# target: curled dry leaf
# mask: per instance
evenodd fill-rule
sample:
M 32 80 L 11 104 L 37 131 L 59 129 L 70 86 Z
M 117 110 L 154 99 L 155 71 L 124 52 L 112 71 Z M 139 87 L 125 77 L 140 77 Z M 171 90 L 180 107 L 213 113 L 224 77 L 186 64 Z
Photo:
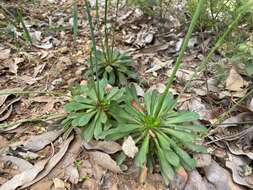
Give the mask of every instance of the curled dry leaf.
M 9 49 L 0 49 L 0 60 L 4 60 L 9 58 L 10 56 L 10 54 L 11 50 Z
M 62 174 L 64 173 L 66 174 L 65 179 L 67 179 L 72 175 L 67 172 L 67 167 L 71 166 L 76 161 L 79 154 L 82 150 L 82 140 L 80 135 L 76 135 L 73 141 L 68 149 L 68 150 L 62 159 L 52 171 L 47 175 L 47 179 L 50 179 L 58 177 Z
M 13 108 L 13 104 L 19 101 L 20 99 L 20 97 L 16 97 L 18 98 L 15 98 L 11 100 L 5 105 L 4 103 L 0 108 L 0 121 L 4 121 L 4 120 L 8 119 L 12 112 Z
M 84 147 L 88 150 L 99 150 L 104 152 L 108 154 L 113 154 L 121 150 L 121 146 L 117 143 L 112 141 L 96 141 L 92 140 L 89 142 L 84 141 L 83 143 Z
M 216 188 L 216 190 L 226 190 L 224 189 L 231 190 L 242 190 L 242 188 L 233 182 L 233 181 L 229 172 L 223 168 L 216 162 L 213 159 L 212 162 L 210 166 L 204 167 L 204 169 L 205 175 L 208 181 L 213 184 Z
M 37 151 L 41 150 L 46 146 L 56 140 L 63 132 L 63 130 L 53 130 L 55 131 L 51 131 L 44 133 L 43 134 L 31 137 L 31 138 L 24 142 L 20 142 L 19 144 L 21 144 L 23 149 L 33 151 Z
M 14 190 L 19 187 L 26 183 L 30 182 L 31 181 L 36 178 L 37 175 L 43 170 L 49 159 L 45 159 L 45 160 L 40 161 L 36 163 L 33 167 L 26 170 L 21 173 L 16 175 L 10 180 L 3 184 L 0 188 L 0 190 Z
M 66 153 L 68 149 L 70 144 L 74 138 L 74 136 L 72 135 L 64 142 L 60 148 L 59 152 L 55 154 L 55 155 L 51 157 L 46 166 L 44 170 L 34 179 L 24 184 L 23 183 L 22 189 L 25 188 L 26 188 L 39 181 L 48 175 L 53 168 L 57 165 L 64 156 Z
M 251 161 L 249 158 L 240 156 L 236 156 L 228 153 L 229 157 L 229 158 L 226 162 L 226 168 L 227 166 L 230 170 L 231 168 L 233 180 L 238 184 L 249 187 L 251 189 L 253 189 L 253 176 L 252 169 L 249 165 Z
M 33 165 L 27 161 L 23 159 L 16 157 L 12 156 L 8 156 L 2 155 L 4 156 L 0 156 L 0 160 L 4 161 L 5 162 L 10 162 L 18 167 L 19 171 L 22 171 L 20 172 L 33 168 Z
M 53 179 L 54 187 L 55 188 L 65 189 L 65 182 L 58 178 L 54 178 L 56 179 Z
M 243 79 L 239 73 L 238 75 L 238 73 L 234 67 L 232 67 L 230 71 L 229 75 L 226 81 L 226 89 L 230 90 L 231 91 L 242 91 L 243 89 L 243 87 L 247 87 L 248 86 L 248 82 Z
M 196 167 L 200 167 L 198 168 L 205 167 L 211 165 L 212 159 L 210 154 L 196 153 L 198 154 L 194 154 L 193 156 L 196 161 Z
M 197 170 L 193 170 L 191 173 L 190 171 L 189 178 L 185 187 L 184 190 L 209 190 L 207 183 L 207 182 L 204 181 L 202 177 Z
M 107 169 L 116 173 L 121 173 L 121 169 L 120 168 L 117 164 L 108 154 L 102 152 L 96 151 L 92 151 L 94 152 L 89 152 L 89 154 L 96 164 L 100 165 L 101 166 L 106 169 Z
M 19 92 L 23 91 L 22 90 L 21 88 L 14 88 L 10 89 L 6 89 L 0 90 L 0 106 L 2 106 L 4 104 L 8 97 L 14 93 Z
M 79 173 L 77 167 L 76 167 L 72 165 L 71 165 L 67 167 L 66 170 L 66 176 L 67 180 L 71 182 L 73 184 L 77 184 L 79 181 Z
M 226 143 L 227 147 L 228 147 L 229 151 L 235 155 L 242 156 L 246 156 L 251 159 L 253 160 L 253 152 L 249 151 L 245 151 L 241 149 L 243 148 L 240 146 L 239 148 L 237 144 L 236 146 L 236 143 L 232 142 L 230 143 Z
M 184 168 L 182 167 L 181 167 L 177 169 L 176 172 L 175 176 L 170 185 L 171 189 L 181 189 L 183 190 L 187 182 L 188 178 L 188 174 Z
M 128 157 L 133 158 L 134 158 L 135 155 L 138 151 L 138 147 L 136 146 L 134 141 L 130 135 L 127 139 L 125 139 L 122 145 L 122 149 L 123 151 Z

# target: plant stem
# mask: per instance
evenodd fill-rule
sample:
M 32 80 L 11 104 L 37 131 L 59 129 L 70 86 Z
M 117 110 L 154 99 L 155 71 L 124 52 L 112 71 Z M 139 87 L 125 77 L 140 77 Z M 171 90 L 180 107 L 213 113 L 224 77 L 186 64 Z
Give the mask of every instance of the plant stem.
M 159 114 L 161 110 L 163 103 L 165 99 L 168 94 L 170 88 L 172 84 L 177 72 L 181 65 L 183 57 L 188 45 L 188 43 L 190 39 L 193 32 L 195 26 L 197 22 L 203 5 L 206 0 L 199 0 L 197 7 L 195 11 L 192 19 L 188 30 L 182 45 L 180 50 L 179 55 L 173 68 L 172 74 L 171 75 L 166 86 L 166 88 L 160 100 L 157 108 L 155 112 L 155 116 L 156 118 Z
M 90 5 L 87 0 L 85 0 L 86 13 L 87 13 L 89 25 L 91 34 L 92 44 L 92 48 L 94 56 L 95 63 L 92 63 L 92 65 L 95 64 L 96 76 L 97 87 L 96 85 L 95 90 L 96 91 L 98 100 L 100 101 L 99 84 L 98 72 L 98 68 L 97 59 L 98 61 L 97 53 L 96 42 L 94 33 L 94 29 L 93 27 L 91 13 L 90 9 Z M 93 69 L 92 67 L 92 71 L 93 73 Z M 92 58 L 91 59 L 92 61 Z
M 244 95 L 241 99 L 232 106 L 227 112 L 223 113 L 213 125 L 213 126 L 218 124 L 224 121 L 224 118 L 229 114 L 236 109 L 237 106 L 241 104 L 244 100 L 252 94 L 253 94 L 253 89 L 251 89 L 248 93 Z
M 110 57 L 108 56 L 110 56 L 109 53 L 109 46 L 108 42 L 109 44 L 108 38 L 108 34 L 109 36 L 108 31 L 107 25 L 108 19 L 107 21 L 108 15 L 108 1 L 110 0 L 105 0 L 105 4 L 104 17 L 104 33 L 105 37 L 104 35 L 105 39 L 105 49 L 108 61 Z
M 205 66 L 208 62 L 214 53 L 223 43 L 226 37 L 230 32 L 236 25 L 240 19 L 242 15 L 240 12 L 235 19 L 235 21 L 234 19 L 220 38 L 219 36 L 219 38 L 208 54 L 203 60 L 200 64 L 195 70 L 193 74 L 189 80 L 184 87 L 177 99 L 179 99 L 187 88 L 188 88 L 191 82 L 197 75 L 197 73 L 203 71 L 205 68 Z
M 98 0 L 96 0 L 96 20 L 97 30 L 99 30 L 99 4 Z
M 73 26 L 72 31 L 73 29 L 73 35 L 74 47 L 76 47 L 76 43 L 78 32 L 78 11 L 77 4 L 76 0 L 74 0 L 73 7 Z
M 117 22 L 118 13 L 119 9 L 119 0 L 116 1 L 116 6 L 115 21 L 114 19 L 115 25 L 113 27 L 112 39 L 111 52 L 111 56 L 110 54 L 111 58 L 110 59 L 112 60 L 114 48 L 115 42 L 115 30 Z

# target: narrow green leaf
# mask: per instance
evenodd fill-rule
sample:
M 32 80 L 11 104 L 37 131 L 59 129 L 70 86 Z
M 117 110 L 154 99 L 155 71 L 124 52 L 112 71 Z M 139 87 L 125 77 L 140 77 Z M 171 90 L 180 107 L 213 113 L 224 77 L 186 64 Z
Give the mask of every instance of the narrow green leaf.
M 69 102 L 71 103 L 67 103 L 64 107 L 64 109 L 68 112 L 72 112 L 81 110 L 86 109 L 92 108 L 91 107 L 91 106 L 86 104 L 82 104 L 77 102 Z
M 187 131 L 200 132 L 206 132 L 208 131 L 206 127 L 201 125 L 182 125 L 178 124 L 178 125 L 171 124 L 167 124 L 165 120 L 164 124 L 163 122 L 162 125 L 164 127 L 168 127 L 172 128 L 171 127 L 177 130 Z
M 208 153 L 207 150 L 208 149 L 203 146 L 190 143 L 188 143 L 184 145 L 186 146 L 186 147 L 191 150 L 195 152 L 202 153 Z
M 168 184 L 170 180 L 172 180 L 174 177 L 174 171 L 170 164 L 169 163 L 165 155 L 163 150 L 161 148 L 157 140 L 155 140 L 156 148 L 161 170 L 161 173 L 164 179 L 166 184 Z
M 184 142 L 194 142 L 192 141 L 196 140 L 196 135 L 189 133 L 181 131 L 179 131 L 167 128 L 162 128 L 163 132 L 170 135 L 175 137 L 181 141 Z
M 78 118 L 78 126 L 85 126 L 91 119 L 94 115 L 95 113 L 95 111 L 87 113 L 85 113 L 81 116 Z
M 139 167 L 143 167 L 145 163 L 147 160 L 147 156 L 149 149 L 149 138 L 150 138 L 149 134 L 147 134 L 144 139 L 140 149 L 137 154 L 135 158 L 135 164 Z
M 173 149 L 180 158 L 184 162 L 188 169 L 193 170 L 195 168 L 196 164 L 194 159 L 192 158 L 183 150 L 172 140 L 170 140 L 171 144 Z
M 167 122 L 167 124 L 180 123 L 186 122 L 195 121 L 199 119 L 199 115 L 197 113 L 193 112 L 182 112 L 180 113 L 179 111 L 178 115 L 170 118 L 167 118 L 166 124 Z
M 116 140 L 133 132 L 134 132 L 138 131 L 141 127 L 140 125 L 134 124 L 119 124 L 119 126 L 117 126 L 117 127 L 104 132 L 103 132 L 102 136 L 103 136 L 107 137 L 105 138 L 111 140 Z
M 152 99 L 152 91 L 151 90 L 147 92 L 144 94 L 144 101 L 145 105 L 148 115 L 152 115 L 151 114 L 152 105 L 151 107 Z
M 94 103 L 94 101 L 85 97 L 78 95 L 76 96 L 73 97 L 73 98 L 76 102 L 86 104 L 90 104 Z
M 32 43 L 32 39 L 28 30 L 24 22 L 23 17 L 21 11 L 18 10 L 17 13 L 18 13 L 18 17 L 19 21 L 21 24 L 24 31 L 24 32 L 26 39 L 27 40 L 28 40 L 31 45 Z

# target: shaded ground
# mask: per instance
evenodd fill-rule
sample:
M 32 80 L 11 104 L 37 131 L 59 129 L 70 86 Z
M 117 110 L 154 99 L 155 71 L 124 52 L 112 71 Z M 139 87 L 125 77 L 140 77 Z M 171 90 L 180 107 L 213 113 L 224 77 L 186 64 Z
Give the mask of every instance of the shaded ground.
M 119 168 L 112 159 L 122 146 L 116 143 L 87 145 L 79 138 L 79 130 L 64 142 L 59 122 L 52 120 L 45 121 L 45 118 L 58 116 L 54 114 L 64 114 L 63 106 L 68 99 L 69 89 L 75 85 L 86 82 L 84 74 L 88 67 L 87 59 L 90 49 L 88 26 L 87 20 L 83 19 L 82 1 L 78 1 L 79 17 L 79 31 L 75 48 L 72 33 L 72 1 L 48 1 L 44 0 L 39 3 L 27 3 L 24 9 L 25 22 L 33 39 L 32 47 L 22 38 L 22 32 L 16 41 L 6 34 L 0 37 L 0 91 L 0 122 L 4 124 L 16 121 L 29 120 L 42 116 L 43 122 L 28 122 L 0 130 L 0 185 L 4 184 L 14 176 L 21 180 L 20 173 L 25 176 L 23 183 L 18 180 L 11 181 L 11 185 L 17 184 L 16 188 L 39 190 L 54 189 L 110 189 L 137 190 L 169 189 L 164 185 L 157 166 L 153 174 L 149 174 L 145 184 L 138 185 L 139 171 L 130 160 L 121 168 L 124 174 L 114 174 Z M 252 159 L 252 120 L 253 102 L 250 95 L 233 113 L 234 117 L 228 114 L 223 124 L 210 132 L 205 142 L 209 148 L 210 155 L 194 155 L 198 164 L 198 169 L 192 172 L 180 171 L 175 179 L 170 185 L 170 189 L 241 189 L 253 188 Z M 120 9 L 117 26 L 116 44 L 120 50 L 129 52 L 136 62 L 135 66 L 140 77 L 140 84 L 135 83 L 139 96 L 143 95 L 144 90 L 151 87 L 163 91 L 172 66 L 175 61 L 186 30 L 187 23 L 186 19 L 182 18 L 182 14 L 169 19 L 163 24 L 157 19 L 146 15 L 140 10 L 136 8 L 125 7 Z M 245 77 L 229 63 L 225 64 L 226 70 L 226 80 L 222 82 L 217 81 L 213 65 L 225 59 L 217 53 L 205 72 L 198 74 L 197 79 L 193 81 L 190 88 L 183 92 L 184 84 L 189 80 L 196 67 L 201 61 L 215 39 L 215 32 L 196 32 L 190 41 L 189 48 L 172 90 L 175 95 L 183 93 L 178 109 L 186 109 L 198 112 L 203 123 L 207 125 L 216 123 L 220 117 L 224 113 L 251 89 L 251 79 Z M 13 14 L 17 8 L 16 2 L 4 1 L 0 5 Z M 8 18 L 0 12 L 0 22 Z M 144 171 L 141 176 L 145 179 Z M 11 94 L 7 96 L 6 91 Z

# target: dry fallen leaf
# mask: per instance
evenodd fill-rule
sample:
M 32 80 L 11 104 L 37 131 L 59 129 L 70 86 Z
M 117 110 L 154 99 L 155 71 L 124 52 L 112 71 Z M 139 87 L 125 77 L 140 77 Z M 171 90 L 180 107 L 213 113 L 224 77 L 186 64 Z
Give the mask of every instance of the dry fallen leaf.
M 11 50 L 9 49 L 0 49 L 0 60 L 4 60 L 9 58 L 10 56 L 10 54 Z
M 88 150 L 100 150 L 108 154 L 113 154 L 121 150 L 121 146 L 117 143 L 112 141 L 95 141 L 91 140 L 90 142 L 86 142 L 84 141 L 83 143 L 84 147 Z
M 94 152 L 89 152 L 89 154 L 94 161 L 96 163 L 104 168 L 117 173 L 121 173 L 121 169 L 120 168 L 117 164 L 108 154 L 102 152 L 96 151 L 92 151 Z
M 253 189 L 253 180 L 252 182 L 253 177 L 252 168 L 249 167 L 251 160 L 250 158 L 240 156 L 236 156 L 232 154 L 228 153 L 229 158 L 230 159 L 226 160 L 226 168 L 227 166 L 230 170 L 231 168 L 233 180 L 238 184 L 246 186 L 250 188 L 251 189 Z M 247 166 L 250 171 L 247 171 Z M 245 173 L 248 172 L 250 173 Z
M 36 178 L 37 175 L 43 170 L 49 159 L 45 159 L 45 160 L 40 161 L 36 163 L 33 167 L 26 170 L 21 173 L 16 175 L 11 179 L 5 183 L 0 187 L 0 190 L 14 190 L 19 187 L 26 183 L 30 182 L 31 181 Z
M 67 180 L 73 184 L 77 184 L 79 181 L 79 173 L 77 167 L 73 166 L 75 165 L 71 165 L 67 167 L 65 172 L 66 172 L 65 178 L 66 176 Z
M 207 185 L 205 181 L 203 180 L 201 175 L 199 174 L 197 170 L 193 170 L 191 173 L 190 171 L 189 178 L 185 187 L 184 190 L 209 190 Z
M 48 175 L 53 168 L 59 163 L 66 153 L 68 149 L 70 144 L 74 138 L 73 134 L 72 136 L 67 139 L 62 145 L 60 148 L 59 152 L 55 154 L 55 155 L 51 157 L 47 164 L 45 168 L 35 179 L 28 182 L 23 185 L 21 189 L 26 188 L 39 181 Z
M 134 141 L 130 135 L 127 139 L 125 139 L 122 145 L 122 149 L 123 151 L 128 157 L 133 158 L 134 158 L 135 155 L 138 151 L 138 147 L 136 146 Z
M 215 185 L 216 189 L 217 190 L 226 190 L 224 189 L 231 190 L 242 190 L 242 188 L 233 182 L 233 181 L 229 172 L 223 168 L 216 162 L 213 160 L 212 159 L 212 163 L 210 166 L 204 167 L 205 176 L 209 182 Z
M 18 168 L 20 172 L 33 168 L 33 165 L 27 161 L 23 159 L 17 157 L 4 155 L 2 156 L 0 156 L 0 160 L 4 161 L 5 162 L 10 162 L 16 165 Z
M 61 188 L 65 189 L 65 182 L 58 178 L 55 178 L 54 180 L 53 178 L 54 188 Z
M 242 91 L 243 89 L 243 87 L 247 87 L 248 86 L 248 82 L 243 79 L 238 73 L 234 67 L 232 67 L 230 71 L 229 75 L 226 81 L 226 89 L 230 90 L 231 91 Z
M 42 135 L 33 136 L 29 139 L 27 141 L 18 143 L 19 144 L 21 144 L 23 149 L 33 151 L 37 151 L 41 150 L 49 144 L 55 141 L 63 132 L 63 130 L 53 130 L 55 131 L 51 131 L 41 134 Z

